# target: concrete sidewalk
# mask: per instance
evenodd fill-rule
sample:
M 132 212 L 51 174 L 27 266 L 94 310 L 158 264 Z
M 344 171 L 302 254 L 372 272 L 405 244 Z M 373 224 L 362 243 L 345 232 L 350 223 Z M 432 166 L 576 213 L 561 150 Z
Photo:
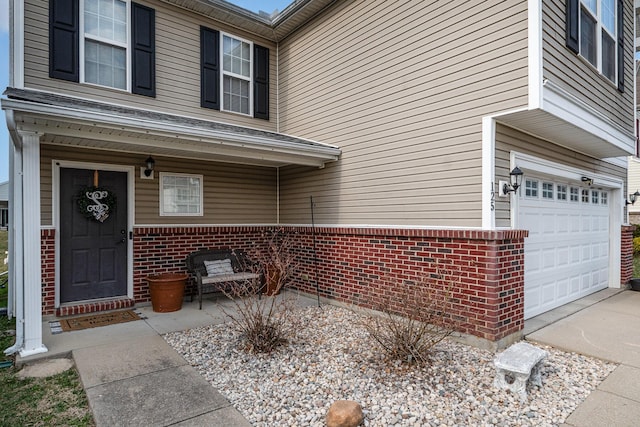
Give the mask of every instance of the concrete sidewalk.
M 243 427 L 250 426 L 249 422 L 159 335 L 166 333 L 221 323 L 227 318 L 222 309 L 233 312 L 233 305 L 225 298 L 203 300 L 203 310 L 198 310 L 197 301 L 184 303 L 180 311 L 169 313 L 154 313 L 151 306 L 135 308 L 146 319 L 99 328 L 68 332 L 52 335 L 48 321 L 43 322 L 43 341 L 49 351 L 43 354 L 20 359 L 19 364 L 29 364 L 39 359 L 72 356 L 85 389 L 97 426 L 210 426 Z M 298 301 L 299 306 L 314 305 L 317 301 L 300 295 Z
M 640 292 L 622 291 L 544 327 L 526 335 L 527 340 L 552 346 L 556 348 L 614 362 L 621 364 L 588 397 L 567 419 L 565 426 L 580 427 L 634 427 L 640 425 L 640 331 L 636 330 L 636 323 L 640 324 Z M 532 324 L 540 319 L 531 319 Z M 557 310 L 568 310 L 562 307 Z

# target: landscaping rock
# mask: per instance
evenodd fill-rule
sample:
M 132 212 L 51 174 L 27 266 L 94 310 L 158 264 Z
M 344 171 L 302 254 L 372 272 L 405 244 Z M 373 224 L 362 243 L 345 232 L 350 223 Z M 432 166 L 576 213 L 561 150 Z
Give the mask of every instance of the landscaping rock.
M 338 400 L 331 405 L 327 413 L 326 422 L 327 427 L 355 427 L 360 425 L 363 423 L 364 419 L 362 408 L 357 402 L 346 400 Z

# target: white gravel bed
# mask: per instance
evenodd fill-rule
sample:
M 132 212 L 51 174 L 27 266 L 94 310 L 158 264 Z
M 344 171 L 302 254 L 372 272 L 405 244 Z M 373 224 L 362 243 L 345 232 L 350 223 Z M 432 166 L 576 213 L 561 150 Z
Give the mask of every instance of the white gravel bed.
M 356 319 L 361 316 L 343 308 L 324 306 L 299 309 L 299 315 L 305 325 L 288 344 L 269 355 L 248 354 L 240 349 L 239 336 L 228 324 L 205 327 L 165 335 L 165 339 L 218 390 L 255 426 L 323 426 L 328 407 L 336 400 L 345 399 L 358 401 L 364 409 L 366 426 L 551 426 L 561 424 L 601 381 L 614 369 L 616 365 L 576 354 L 545 348 L 550 354 L 542 370 L 543 388 L 529 386 L 529 402 L 522 405 L 514 394 L 492 387 L 495 371 L 492 363 L 494 353 L 446 340 L 437 345 L 431 366 L 420 367 L 388 363 Z

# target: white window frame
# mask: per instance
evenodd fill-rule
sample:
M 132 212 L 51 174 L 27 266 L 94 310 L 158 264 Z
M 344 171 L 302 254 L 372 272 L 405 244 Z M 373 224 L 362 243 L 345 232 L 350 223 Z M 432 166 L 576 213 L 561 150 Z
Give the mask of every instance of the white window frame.
M 614 14 L 614 34 L 612 35 L 602 24 L 602 0 L 596 0 L 596 11 L 595 16 L 591 9 L 585 5 L 584 0 L 580 0 L 578 13 L 579 29 L 579 41 L 578 46 L 580 51 L 579 55 L 585 62 L 598 71 L 598 73 L 617 86 L 618 72 L 618 39 L 617 34 L 621 30 L 617 28 L 618 24 L 617 13 L 618 15 L 617 4 L 614 0 L 613 10 Z M 595 42 L 596 48 L 596 65 L 592 64 L 582 53 L 582 10 L 585 10 L 589 15 L 595 19 L 596 33 L 596 38 Z M 602 52 L 602 38 L 603 30 L 613 38 L 614 60 L 614 65 L 613 80 L 603 73 Z
M 204 216 L 203 199 L 203 190 L 204 184 L 203 175 L 169 172 L 159 172 L 159 190 L 160 194 L 159 213 L 160 216 Z M 199 188 L 199 205 L 198 212 L 164 212 L 165 200 L 164 191 L 165 187 L 164 180 L 165 177 L 185 177 L 193 179 L 198 179 L 200 183 Z
M 253 95 L 254 71 L 254 49 L 253 42 L 229 33 L 221 32 L 220 33 L 219 47 L 220 79 L 220 105 L 221 111 L 253 117 L 254 104 Z M 249 66 L 249 78 L 240 74 L 236 74 L 229 71 L 224 71 L 224 38 L 225 36 L 239 41 L 245 43 L 249 44 L 249 53 L 250 57 Z M 245 113 L 231 110 L 226 108 L 224 100 L 224 77 L 227 76 L 244 80 L 249 82 L 249 109 L 248 113 Z
M 86 0 L 80 0 L 79 5 L 79 25 L 80 29 L 79 46 L 79 62 L 80 82 L 84 84 L 120 91 L 129 92 L 131 91 L 131 27 L 131 0 L 122 0 L 126 5 L 126 30 L 125 43 L 118 42 L 114 40 L 110 40 L 91 35 L 87 35 L 85 32 L 84 13 Z M 125 71 L 126 87 L 123 89 L 111 86 L 107 86 L 96 83 L 85 81 L 85 39 L 89 39 L 96 42 L 125 49 L 126 70 Z

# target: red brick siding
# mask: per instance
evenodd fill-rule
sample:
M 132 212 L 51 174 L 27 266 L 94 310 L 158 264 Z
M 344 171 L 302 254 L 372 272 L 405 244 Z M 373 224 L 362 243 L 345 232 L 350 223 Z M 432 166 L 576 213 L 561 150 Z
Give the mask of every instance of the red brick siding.
M 436 275 L 438 268 L 444 268 L 452 274 L 447 275 L 455 285 L 453 314 L 462 319 L 462 332 L 496 341 L 523 328 L 524 260 L 524 231 L 512 230 L 496 231 L 343 228 L 316 228 L 316 242 L 318 285 L 321 296 L 370 307 L 381 300 L 375 291 L 375 282 L 386 274 L 414 282 L 426 275 Z M 150 300 L 145 277 L 151 274 L 186 271 L 184 261 L 189 253 L 202 248 L 230 248 L 248 251 L 260 245 L 263 227 L 137 227 L 134 232 L 134 301 L 145 302 Z M 55 310 L 55 230 L 46 229 L 41 231 L 42 247 L 42 291 L 43 315 L 65 315 L 132 306 L 129 300 L 119 300 L 112 304 L 90 304 Z M 308 227 L 285 227 L 296 239 L 295 249 L 300 260 L 299 273 L 294 279 L 294 285 L 304 291 L 314 294 L 316 271 L 314 259 L 313 230 Z M 622 226 L 621 250 L 621 283 L 625 284 L 633 276 L 633 226 Z M 385 290 L 389 294 L 393 295 L 393 290 Z
M 633 233 L 635 230 L 635 225 L 628 225 L 626 226 L 622 226 L 621 241 L 621 277 L 620 281 L 621 285 L 625 285 L 633 276 Z
M 148 285 L 145 279 L 148 275 L 169 272 L 186 272 L 185 260 L 188 254 L 202 248 L 217 249 L 239 249 L 247 251 L 261 241 L 262 228 L 258 227 L 142 227 L 134 229 L 134 264 L 133 268 L 134 298 L 136 302 L 150 301 Z M 193 283 L 188 283 L 187 296 L 192 290 Z
M 409 281 L 418 281 L 425 276 L 434 277 L 442 267 L 448 272 L 447 277 L 453 282 L 455 303 L 452 314 L 464 320 L 460 331 L 494 341 L 521 330 L 523 326 L 524 263 L 524 238 L 527 232 L 519 231 L 496 232 L 441 230 L 335 229 L 328 228 L 316 230 L 316 247 L 318 262 L 318 282 L 321 296 L 370 307 L 381 301 L 373 285 L 382 277 L 387 275 Z M 310 228 L 291 228 L 300 238 L 300 272 L 294 284 L 304 291 L 315 293 L 315 269 L 313 261 L 313 241 Z M 403 312 L 402 307 L 397 306 L 397 312 Z M 394 291 L 387 291 L 392 297 Z
M 42 303 L 42 315 L 51 315 L 55 313 L 55 230 L 51 229 L 43 229 L 41 232 L 41 247 Z

